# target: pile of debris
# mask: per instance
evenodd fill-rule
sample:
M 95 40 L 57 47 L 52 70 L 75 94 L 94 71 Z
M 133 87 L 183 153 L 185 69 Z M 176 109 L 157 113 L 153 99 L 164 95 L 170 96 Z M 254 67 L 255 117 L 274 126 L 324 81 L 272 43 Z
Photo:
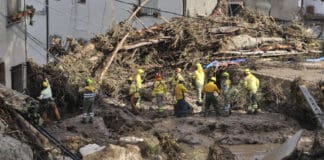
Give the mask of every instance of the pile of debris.
M 126 79 L 134 74 L 136 68 L 142 68 L 146 71 L 145 81 L 151 80 L 156 72 L 160 72 L 165 77 L 170 77 L 174 68 L 179 67 L 183 69 L 185 73 L 192 69 L 194 63 L 198 62 L 206 64 L 214 60 L 224 60 L 233 59 L 241 57 L 268 57 L 286 55 L 307 54 L 318 53 L 320 46 L 316 40 L 311 39 L 311 32 L 305 29 L 300 23 L 296 22 L 291 25 L 287 26 L 277 24 L 273 18 L 252 12 L 243 10 L 240 17 L 228 17 L 224 16 L 200 18 L 176 18 L 163 24 L 157 24 L 148 28 L 138 30 L 132 27 L 127 23 L 121 23 L 111 28 L 107 33 L 95 36 L 90 43 L 84 44 L 80 44 L 74 39 L 69 39 L 70 48 L 66 53 L 59 57 L 55 57 L 55 61 L 42 68 L 38 68 L 30 63 L 29 76 L 30 83 L 28 89 L 36 92 L 40 90 L 40 83 L 44 76 L 48 76 L 52 83 L 55 96 L 63 101 L 67 101 L 76 107 L 78 97 L 77 93 L 78 87 L 84 84 L 84 80 L 91 77 L 95 80 L 97 89 L 101 88 L 101 93 L 116 98 L 122 98 L 121 93 L 126 92 Z

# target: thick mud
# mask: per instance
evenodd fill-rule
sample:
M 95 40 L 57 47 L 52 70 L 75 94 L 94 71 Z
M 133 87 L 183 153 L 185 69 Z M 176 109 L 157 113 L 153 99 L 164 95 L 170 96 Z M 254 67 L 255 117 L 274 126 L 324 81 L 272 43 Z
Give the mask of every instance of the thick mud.
M 156 112 L 154 103 L 143 100 L 142 106 L 146 109 L 139 115 L 134 115 L 126 103 L 122 101 L 110 98 L 102 98 L 95 108 L 95 119 L 93 124 L 81 124 L 81 115 L 66 119 L 60 124 L 46 126 L 49 130 L 53 134 L 72 150 L 77 151 L 81 147 L 90 143 L 96 143 L 100 145 L 115 144 L 119 145 L 134 144 L 133 142 L 125 142 L 120 139 L 124 137 L 135 137 L 140 139 L 144 139 L 144 142 L 135 142 L 140 147 L 142 156 L 146 159 L 156 159 L 157 156 L 161 159 L 230 159 L 250 159 L 263 157 L 264 154 L 275 148 L 287 140 L 301 128 L 316 129 L 316 121 L 301 94 L 297 88 L 301 81 L 297 80 L 292 82 L 275 78 L 271 78 L 261 75 L 257 75 L 261 81 L 262 98 L 260 100 L 260 113 L 253 115 L 249 115 L 244 112 L 244 108 L 237 106 L 230 117 L 220 116 L 216 116 L 212 114 L 208 117 L 203 117 L 199 114 L 194 114 L 187 117 L 179 118 L 173 116 L 172 109 L 172 101 L 168 96 L 169 101 L 165 107 L 165 111 L 162 115 Z M 313 151 L 314 136 L 313 131 L 307 131 L 300 142 L 295 154 L 289 158 L 301 157 L 310 159 L 311 155 L 304 153 Z M 200 111 L 202 108 L 193 104 L 194 92 L 188 95 L 188 101 L 192 103 L 195 111 Z M 234 76 L 239 77 L 241 72 L 232 72 Z M 223 103 L 220 98 L 220 105 Z M 320 155 L 316 152 L 316 156 Z

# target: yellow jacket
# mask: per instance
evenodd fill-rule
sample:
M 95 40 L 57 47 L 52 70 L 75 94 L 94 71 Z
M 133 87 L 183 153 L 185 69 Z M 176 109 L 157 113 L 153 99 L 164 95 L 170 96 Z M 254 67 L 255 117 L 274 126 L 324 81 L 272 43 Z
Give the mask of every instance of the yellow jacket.
M 256 93 L 259 87 L 259 82 L 258 78 L 257 78 L 252 74 L 251 73 L 247 75 L 244 80 L 244 87 L 251 93 Z
M 85 87 L 84 90 L 87 91 L 91 92 L 95 92 L 95 88 L 91 85 L 89 85 Z
M 216 84 L 214 82 L 211 82 L 207 83 L 205 86 L 204 84 L 203 91 L 205 93 L 211 93 L 216 91 L 219 95 L 220 93 L 220 91 Z
M 137 73 L 135 76 L 135 80 L 137 88 L 140 89 L 142 88 L 142 81 L 143 83 L 141 76 L 141 74 Z
M 188 91 L 183 84 L 179 83 L 178 83 L 175 88 L 175 92 L 176 100 L 179 100 L 184 99 L 184 93 Z
M 154 83 L 154 87 L 152 93 L 153 97 L 154 96 L 157 94 L 165 94 L 167 89 L 166 88 L 166 84 L 162 81 L 155 81 Z
M 131 95 L 135 94 L 136 99 L 137 98 L 140 97 L 139 88 L 135 85 L 137 84 L 133 82 L 130 87 L 129 90 L 129 95 Z
M 180 79 L 184 80 L 184 79 L 180 73 L 177 73 L 173 75 L 172 80 L 172 85 L 174 85 L 174 86 L 178 83 Z
M 201 65 L 198 65 L 196 70 L 193 75 L 193 77 L 196 83 L 204 84 L 202 83 L 204 83 L 205 75 L 204 71 Z
M 226 79 L 222 81 L 221 86 L 222 92 L 226 92 L 230 89 L 231 85 L 231 80 L 230 79 Z
M 87 92 L 91 92 L 94 93 L 95 92 L 95 88 L 91 85 L 88 85 L 83 88 L 79 89 L 79 92 L 83 93 Z

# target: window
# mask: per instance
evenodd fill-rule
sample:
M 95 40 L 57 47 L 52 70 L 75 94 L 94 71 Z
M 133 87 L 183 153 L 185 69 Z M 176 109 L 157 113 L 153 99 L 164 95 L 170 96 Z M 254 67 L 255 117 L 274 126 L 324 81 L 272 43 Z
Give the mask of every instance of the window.
M 139 16 L 157 16 L 159 15 L 158 4 L 158 0 L 151 0 L 149 1 L 145 4 L 143 8 L 142 7 L 139 13 Z M 139 0 L 139 5 L 143 2 L 145 1 L 143 0 Z M 148 8 L 145 8 L 146 7 Z
M 0 83 L 4 85 L 6 84 L 5 79 L 5 63 L 3 62 L 1 63 L 0 64 Z
M 22 4 L 23 4 L 22 0 L 7 0 L 7 16 L 8 18 L 7 23 L 10 24 L 17 22 L 18 22 L 25 16 L 23 10 Z
M 85 4 L 86 2 L 86 0 L 78 0 L 78 3 Z
M 24 85 L 24 81 L 26 77 L 25 76 L 25 64 L 21 64 L 11 67 L 11 77 L 12 89 L 17 90 L 15 91 L 23 92 L 25 87 Z

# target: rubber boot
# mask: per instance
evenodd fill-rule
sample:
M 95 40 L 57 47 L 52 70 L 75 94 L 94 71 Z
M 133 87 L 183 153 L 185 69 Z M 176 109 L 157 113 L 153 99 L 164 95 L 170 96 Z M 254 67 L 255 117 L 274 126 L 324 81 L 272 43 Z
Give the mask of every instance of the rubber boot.
M 209 112 L 208 108 L 207 110 L 205 110 L 203 117 L 207 117 L 209 113 Z
M 90 123 L 92 124 L 93 122 L 93 117 L 90 117 L 89 122 Z
M 258 109 L 258 106 L 256 105 L 251 106 L 253 107 L 253 114 L 257 114 L 258 110 L 257 112 Z
M 249 107 L 248 105 L 247 112 L 248 114 L 252 114 L 254 111 L 253 107 L 250 105 Z
M 90 115 L 89 123 L 93 123 L 94 113 L 95 112 L 90 112 L 89 116 Z
M 226 105 L 224 109 L 226 113 L 226 117 L 227 116 L 231 115 L 231 109 L 230 105 Z
M 82 120 L 81 123 L 86 123 L 87 121 L 87 114 L 85 112 L 82 116 Z

